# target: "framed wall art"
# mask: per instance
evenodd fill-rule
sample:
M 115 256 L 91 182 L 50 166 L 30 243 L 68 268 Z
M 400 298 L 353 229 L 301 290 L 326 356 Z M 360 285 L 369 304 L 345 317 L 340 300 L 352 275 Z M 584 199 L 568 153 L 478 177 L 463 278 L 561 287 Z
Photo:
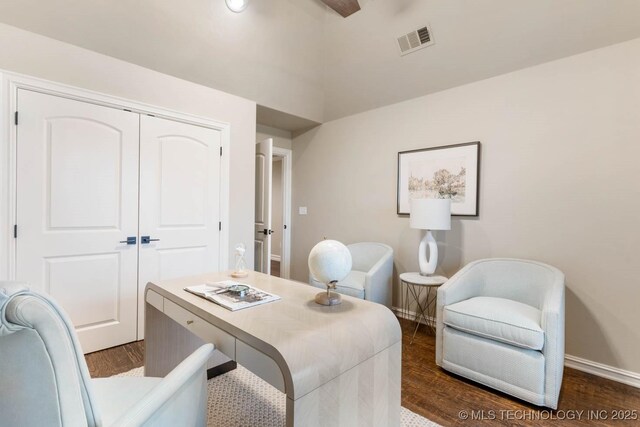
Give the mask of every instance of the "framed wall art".
M 452 200 L 451 209 L 454 216 L 479 216 L 479 208 L 480 141 L 401 152 L 398 153 L 397 214 L 402 215 L 409 215 L 409 201 L 413 198 L 449 198 Z

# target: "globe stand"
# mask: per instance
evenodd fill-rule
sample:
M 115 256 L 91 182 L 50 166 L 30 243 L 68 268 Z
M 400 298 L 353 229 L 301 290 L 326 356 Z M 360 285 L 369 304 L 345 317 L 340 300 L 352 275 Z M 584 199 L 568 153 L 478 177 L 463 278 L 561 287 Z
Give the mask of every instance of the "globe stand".
M 341 302 L 341 298 L 340 294 L 334 292 L 330 292 L 331 289 L 335 289 L 337 281 L 333 281 L 327 284 L 327 291 L 318 293 L 315 298 L 315 302 L 318 304 L 328 306 L 339 305 Z

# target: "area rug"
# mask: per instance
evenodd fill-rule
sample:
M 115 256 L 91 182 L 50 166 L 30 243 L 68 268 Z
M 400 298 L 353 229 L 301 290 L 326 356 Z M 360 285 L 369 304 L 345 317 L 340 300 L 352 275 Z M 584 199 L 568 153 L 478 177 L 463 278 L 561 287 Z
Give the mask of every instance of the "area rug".
M 266 382 L 238 364 L 237 369 L 222 375 L 213 378 L 208 381 L 208 427 L 272 427 L 285 426 L 286 396 Z M 401 407 L 401 427 L 439 427 L 439 425 L 403 407 Z M 143 376 L 143 368 L 137 368 L 130 371 L 117 375 L 119 377 L 128 377 Z

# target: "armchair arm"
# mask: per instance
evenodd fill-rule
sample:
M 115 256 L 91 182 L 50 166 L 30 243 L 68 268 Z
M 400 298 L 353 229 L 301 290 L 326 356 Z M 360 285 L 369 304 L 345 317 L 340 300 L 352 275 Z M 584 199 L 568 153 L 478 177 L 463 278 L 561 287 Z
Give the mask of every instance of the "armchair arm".
M 542 351 L 545 358 L 545 405 L 554 409 L 557 408 L 557 404 L 563 376 L 564 363 L 565 319 L 565 292 L 564 275 L 559 271 L 557 271 L 554 278 L 554 282 L 546 293 L 542 307 L 541 322 L 541 326 L 544 331 L 545 342 Z
M 364 289 L 366 299 L 391 307 L 393 266 L 393 251 L 390 250 L 374 264 L 370 270 L 366 273 Z
M 205 426 L 207 422 L 206 404 L 207 400 L 206 387 L 206 372 L 205 365 L 214 348 L 212 344 L 205 344 L 198 349 L 169 373 L 163 380 L 113 424 L 114 427 L 165 426 L 181 425 L 186 426 Z

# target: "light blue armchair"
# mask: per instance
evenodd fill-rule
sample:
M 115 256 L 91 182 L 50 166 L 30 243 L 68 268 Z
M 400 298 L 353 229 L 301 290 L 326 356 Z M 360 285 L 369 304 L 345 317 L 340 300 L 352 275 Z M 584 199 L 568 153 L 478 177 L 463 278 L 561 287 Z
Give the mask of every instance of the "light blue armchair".
M 205 426 L 207 422 L 206 398 L 206 375 L 205 364 L 214 349 L 211 344 L 203 345 L 164 378 L 133 377 L 91 379 L 72 324 L 59 306 L 47 296 L 31 291 L 26 287 L 4 282 L 0 287 L 0 426 L 40 427 L 45 426 L 90 426 Z
M 533 261 L 510 259 L 485 259 L 468 264 L 437 290 L 436 363 L 447 370 L 537 405 L 556 409 L 563 377 L 564 357 L 564 328 L 565 290 L 563 273 L 551 266 Z

